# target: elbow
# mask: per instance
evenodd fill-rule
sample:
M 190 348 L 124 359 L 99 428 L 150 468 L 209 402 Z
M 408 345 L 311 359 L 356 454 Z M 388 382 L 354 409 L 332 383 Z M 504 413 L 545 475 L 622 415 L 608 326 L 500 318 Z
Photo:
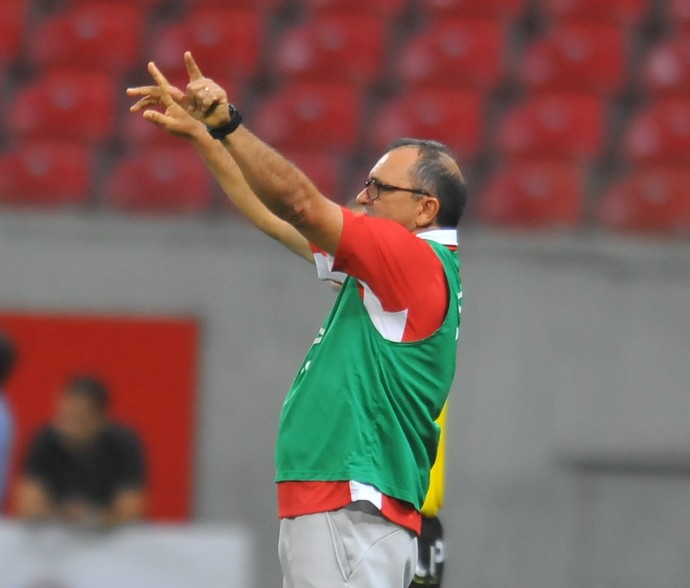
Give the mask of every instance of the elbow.
M 300 229 L 310 224 L 310 220 L 313 214 L 315 199 L 315 195 L 312 190 L 302 189 L 293 194 L 289 200 L 280 202 L 273 211 L 278 217 L 299 230 Z

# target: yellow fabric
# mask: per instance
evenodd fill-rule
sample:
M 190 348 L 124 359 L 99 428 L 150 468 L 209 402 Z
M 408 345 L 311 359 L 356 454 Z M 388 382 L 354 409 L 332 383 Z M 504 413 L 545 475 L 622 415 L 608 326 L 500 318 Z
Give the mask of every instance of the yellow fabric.
M 430 474 L 430 485 L 421 512 L 424 517 L 435 517 L 443 506 L 445 469 L 446 424 L 447 403 L 436 421 L 440 428 L 440 436 L 437 457 Z

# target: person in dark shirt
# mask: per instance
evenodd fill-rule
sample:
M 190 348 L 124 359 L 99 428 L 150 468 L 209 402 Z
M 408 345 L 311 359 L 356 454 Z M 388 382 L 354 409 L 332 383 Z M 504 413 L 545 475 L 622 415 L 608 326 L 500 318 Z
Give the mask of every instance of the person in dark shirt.
M 108 390 L 97 378 L 86 376 L 71 379 L 59 400 L 55 422 L 39 430 L 32 441 L 23 468 L 23 476 L 19 483 L 17 495 L 18 516 L 29 519 L 48 519 L 80 524 L 112 525 L 134 521 L 142 517 L 144 510 L 145 471 L 143 453 L 139 439 L 132 430 L 110 421 L 108 417 Z

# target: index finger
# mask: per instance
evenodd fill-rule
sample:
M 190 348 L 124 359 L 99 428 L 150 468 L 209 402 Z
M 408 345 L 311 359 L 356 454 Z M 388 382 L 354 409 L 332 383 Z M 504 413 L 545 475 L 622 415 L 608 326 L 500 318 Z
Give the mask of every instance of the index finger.
M 184 53 L 184 57 L 185 65 L 191 82 L 202 78 L 203 74 L 192 56 L 191 52 L 188 51 Z
M 148 62 L 148 68 L 149 72 L 160 89 L 161 93 L 161 101 L 164 106 L 170 106 L 174 102 L 170 94 L 170 84 L 162 73 L 157 67 L 154 62 Z

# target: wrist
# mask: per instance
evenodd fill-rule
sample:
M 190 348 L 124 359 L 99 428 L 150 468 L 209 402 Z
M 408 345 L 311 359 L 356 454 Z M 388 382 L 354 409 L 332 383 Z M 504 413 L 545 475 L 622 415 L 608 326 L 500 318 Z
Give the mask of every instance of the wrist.
M 221 125 L 212 127 L 206 125 L 206 130 L 213 138 L 222 141 L 229 135 L 236 131 L 242 121 L 242 117 L 236 108 L 232 105 L 228 103 L 228 108 L 229 120 Z

